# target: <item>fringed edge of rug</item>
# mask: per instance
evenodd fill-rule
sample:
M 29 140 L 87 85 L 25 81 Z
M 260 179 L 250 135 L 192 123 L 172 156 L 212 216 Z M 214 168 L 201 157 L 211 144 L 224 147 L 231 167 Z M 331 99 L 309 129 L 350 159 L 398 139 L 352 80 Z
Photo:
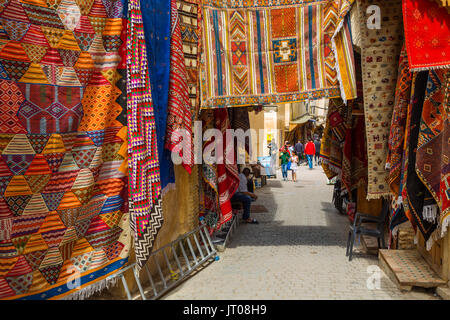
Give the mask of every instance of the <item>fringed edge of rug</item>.
M 323 163 L 327 165 L 330 171 L 331 171 L 337 174 L 338 175 L 340 175 L 342 171 L 342 169 L 332 164 L 329 160 L 323 159 Z
M 450 215 L 446 215 L 448 216 L 446 217 L 440 221 L 441 225 L 440 226 L 440 237 L 443 238 L 444 238 L 447 232 L 450 225 Z
M 379 193 L 375 193 L 377 194 L 367 192 L 367 194 L 366 199 L 369 200 L 377 200 L 377 199 L 389 197 L 392 194 L 389 192 Z
M 446 69 L 450 68 L 450 64 L 445 65 L 434 66 L 426 67 L 420 67 L 414 68 L 410 67 L 410 72 L 431 71 L 429 70 L 433 70 Z
M 117 285 L 118 277 L 108 277 L 100 281 L 94 283 L 84 288 L 74 292 L 71 294 L 62 298 L 61 300 L 83 300 L 87 298 L 88 298 L 94 294 L 99 292 L 105 289 L 108 289 Z
M 176 183 L 170 183 L 165 186 L 167 187 L 163 187 L 165 188 L 161 190 L 161 196 L 164 197 L 169 191 L 177 189 L 176 188 Z

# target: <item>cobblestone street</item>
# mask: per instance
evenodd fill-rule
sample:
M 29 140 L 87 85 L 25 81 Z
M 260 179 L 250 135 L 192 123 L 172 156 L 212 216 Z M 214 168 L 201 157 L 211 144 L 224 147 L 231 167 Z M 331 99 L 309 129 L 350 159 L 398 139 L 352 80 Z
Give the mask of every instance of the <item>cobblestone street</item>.
M 255 204 L 265 205 L 269 213 L 252 213 L 252 217 L 259 219 L 260 224 L 241 224 L 225 251 L 219 253 L 221 259 L 212 263 L 165 296 L 163 299 L 344 299 L 437 299 L 433 294 L 414 291 L 403 294 L 381 271 L 381 288 L 372 290 L 367 288 L 368 266 L 379 264 L 376 256 L 366 255 L 356 248 L 354 258 L 350 263 L 345 255 L 345 248 L 349 223 L 347 217 L 339 214 L 331 203 L 333 186 L 326 184 L 326 178 L 320 166 L 310 170 L 304 166 L 300 166 L 298 174 L 298 183 L 268 179 L 268 184 L 257 191 L 259 197 Z

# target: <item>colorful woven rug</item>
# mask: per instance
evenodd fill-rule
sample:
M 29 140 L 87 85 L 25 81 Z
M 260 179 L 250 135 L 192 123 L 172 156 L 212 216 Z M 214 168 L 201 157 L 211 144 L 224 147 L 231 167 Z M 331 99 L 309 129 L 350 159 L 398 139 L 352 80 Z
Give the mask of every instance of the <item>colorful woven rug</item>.
M 190 175 L 194 163 L 192 131 L 192 118 L 190 101 L 189 97 L 188 76 L 186 69 L 180 25 L 180 20 L 177 8 L 176 0 L 171 0 L 171 26 L 172 32 L 171 39 L 170 72 L 169 94 L 165 142 L 165 146 L 169 151 L 178 153 L 182 165 Z
M 349 100 L 357 98 L 357 88 L 356 77 L 355 62 L 352 39 L 350 21 L 350 14 L 348 14 L 344 20 L 343 26 L 332 40 L 332 44 L 336 59 L 336 68 L 339 79 L 341 96 L 345 104 Z
M 234 108 L 229 108 L 228 113 L 231 126 L 232 129 L 235 130 L 241 129 L 245 134 L 250 128 L 249 111 L 250 109 L 246 107 L 236 107 Z M 235 141 L 244 145 L 245 151 L 248 154 L 250 154 L 251 140 L 251 136 L 243 141 Z M 235 145 L 235 149 L 238 153 L 238 147 L 236 142 Z
M 347 112 L 348 108 L 343 102 L 341 98 L 337 98 L 335 99 L 331 99 L 329 103 L 326 124 L 321 142 L 320 156 L 322 159 L 322 166 L 329 180 L 330 179 L 341 173 L 342 167 L 342 154 L 343 152 L 342 147 L 347 129 L 347 125 L 346 122 L 348 114 L 352 112 Z
M 61 0 L 56 7 L 45 1 L 11 1 L 3 2 L 0 11 L 0 23 L 3 27 L 0 36 L 0 109 L 0 150 L 0 299 L 43 299 L 82 298 L 111 284 L 107 277 L 123 267 L 128 260 L 130 241 L 127 195 L 127 132 L 126 128 L 125 59 L 126 20 L 123 16 L 123 2 L 117 1 L 113 4 L 100 1 L 91 1 L 87 4 L 79 5 L 75 1 Z
M 152 0 L 150 1 L 142 1 L 142 6 L 141 8 L 144 26 L 145 39 L 148 57 L 148 64 L 152 94 L 153 108 L 156 127 L 156 135 L 160 173 L 161 186 L 163 194 L 175 187 L 175 175 L 170 151 L 164 148 L 167 123 L 168 102 L 169 92 L 171 29 L 171 4 L 169 0 Z
M 436 3 L 428 0 L 403 0 L 403 15 L 404 19 L 406 43 L 411 71 L 429 70 L 439 68 L 450 68 L 450 12 Z
M 199 216 L 204 218 L 210 232 L 211 233 L 217 228 L 220 214 L 218 191 L 218 187 L 217 164 L 207 161 L 202 161 L 202 168 L 200 176 L 200 205 Z M 201 110 L 200 118 L 202 121 L 202 134 L 203 136 L 208 129 L 214 129 L 214 110 Z M 203 145 L 202 151 L 211 146 L 213 142 L 209 140 L 206 140 Z
M 436 204 L 432 196 L 420 179 L 416 172 L 416 149 L 418 145 L 418 140 L 420 129 L 420 124 L 422 112 L 427 86 L 428 71 L 418 73 L 415 81 L 413 95 L 411 101 L 411 106 L 410 119 L 408 122 L 408 161 L 406 167 L 406 182 L 404 186 L 403 194 L 407 193 L 408 211 L 407 216 L 412 217 L 414 223 L 424 237 L 427 242 L 431 235 L 436 228 L 437 223 L 428 221 L 428 219 L 423 215 L 424 207 Z
M 247 1 L 227 0 L 223 1 L 207 0 L 202 4 L 203 24 L 203 40 L 201 65 L 202 79 L 201 83 L 202 97 L 202 107 L 208 108 L 289 102 L 314 99 L 340 97 L 340 88 L 336 66 L 336 59 L 332 46 L 332 39 L 343 25 L 343 21 L 354 0 L 339 1 L 335 0 L 320 1 L 316 0 L 307 1 L 287 0 L 281 3 L 263 0 Z M 340 61 L 347 61 L 347 57 L 342 57 Z M 340 77 L 344 82 L 349 77 Z M 344 89 L 352 84 L 343 84 Z M 342 41 L 342 37 L 335 41 Z
M 223 139 L 223 156 L 225 157 L 222 161 L 218 161 L 217 167 L 218 191 L 220 212 L 220 216 L 217 228 L 218 228 L 232 218 L 232 214 L 231 199 L 239 185 L 239 174 L 236 162 L 230 163 L 227 162 L 227 150 L 229 150 L 228 146 L 234 143 L 234 141 L 227 141 L 226 136 L 226 130 L 231 128 L 227 108 L 214 109 L 215 127 L 221 131 Z
M 397 80 L 397 76 L 399 56 L 403 40 L 403 33 L 401 0 L 384 1 L 380 0 L 360 0 L 360 25 L 362 29 L 362 65 L 364 96 L 364 108 L 366 127 L 368 158 L 368 199 L 375 199 L 385 196 L 389 196 L 389 187 L 386 181 L 388 173 L 385 168 L 388 146 L 388 139 L 395 97 L 395 87 Z M 369 29 L 367 22 L 369 16 L 366 9 L 373 4 L 380 7 L 382 20 L 380 29 Z
M 199 115 L 200 98 L 199 91 L 200 55 L 201 43 L 200 44 L 202 25 L 200 0 L 177 0 L 178 10 L 180 20 L 181 34 L 183 46 L 186 69 L 188 74 L 188 78 L 189 96 L 192 108 L 191 112 L 192 114 L 193 120 L 198 119 Z
M 448 160 L 450 151 L 447 136 L 448 114 L 449 104 L 445 105 L 445 91 L 449 89 L 446 87 L 450 72 L 444 69 L 430 71 L 428 81 L 420 126 L 416 157 L 416 171 L 420 178 L 434 198 L 443 216 L 447 215 L 450 210 L 447 194 L 449 194 L 449 183 Z M 431 222 L 438 222 L 439 214 L 437 208 L 430 207 L 429 214 L 424 216 Z
M 144 37 L 144 30 L 139 0 L 129 0 L 129 17 L 130 23 L 127 42 L 127 66 L 128 74 L 127 93 L 129 140 L 128 155 L 129 153 L 130 183 L 129 191 L 130 195 L 131 226 L 134 233 L 134 242 L 136 257 L 136 262 L 139 268 L 143 267 L 148 259 L 156 236 L 163 223 L 161 191 L 159 172 L 159 164 L 155 136 L 156 130 L 149 76 L 147 56 L 147 49 Z
M 399 196 L 403 150 L 405 138 L 407 111 L 411 96 L 411 87 L 412 75 L 409 70 L 408 59 L 405 48 L 403 48 L 400 57 L 398 75 L 393 113 L 391 122 L 389 139 L 388 144 L 388 155 L 386 161 L 386 165 L 389 169 L 389 173 L 388 182 L 391 192 L 396 199 Z
M 440 237 L 444 237 L 445 234 L 448 230 L 450 223 L 450 213 L 449 206 L 448 202 L 450 197 L 446 196 L 449 194 L 448 188 L 449 189 L 450 168 L 448 162 L 443 162 L 443 166 L 441 170 L 441 186 L 440 193 L 442 197 L 441 204 L 442 205 L 440 215 L 439 226 L 441 230 Z M 447 118 L 444 123 L 444 128 L 442 134 L 442 155 L 448 155 L 449 151 L 449 145 L 444 143 L 450 141 L 450 134 L 449 130 L 450 124 L 449 116 L 450 112 L 450 77 L 447 73 L 447 77 L 445 87 L 445 92 L 444 105 L 446 109 Z M 442 158 L 444 161 L 445 159 L 443 156 Z
M 407 183 L 409 171 L 410 145 L 411 130 L 412 126 L 411 127 L 412 109 L 419 99 L 423 99 L 423 87 L 426 86 L 427 76 L 427 72 L 418 72 L 416 73 L 412 73 L 411 90 L 411 96 L 407 111 L 405 130 L 405 136 L 403 150 L 401 174 L 400 191 L 401 196 L 399 196 L 398 201 L 402 203 L 403 212 L 406 217 L 411 223 L 415 231 L 417 228 L 408 200 Z

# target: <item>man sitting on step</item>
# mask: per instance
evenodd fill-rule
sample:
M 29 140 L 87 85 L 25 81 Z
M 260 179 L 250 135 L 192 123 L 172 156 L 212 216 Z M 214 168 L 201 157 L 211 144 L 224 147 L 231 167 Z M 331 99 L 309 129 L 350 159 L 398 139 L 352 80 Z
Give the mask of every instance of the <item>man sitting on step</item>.
M 231 199 L 232 202 L 241 202 L 243 206 L 244 211 L 243 216 L 243 220 L 248 223 L 258 224 L 258 221 L 255 219 L 250 219 L 250 211 L 252 199 L 256 201 L 257 197 L 255 194 L 248 191 L 247 182 L 248 184 L 248 178 L 250 174 L 250 169 L 245 167 L 239 175 L 240 182 L 238 188 L 236 192 Z

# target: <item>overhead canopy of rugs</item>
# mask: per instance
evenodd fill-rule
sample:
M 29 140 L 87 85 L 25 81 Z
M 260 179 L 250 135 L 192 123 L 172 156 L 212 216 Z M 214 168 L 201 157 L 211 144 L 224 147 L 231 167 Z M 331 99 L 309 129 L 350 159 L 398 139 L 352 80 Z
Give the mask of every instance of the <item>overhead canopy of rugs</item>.
M 353 53 L 345 43 L 351 40 L 345 18 L 355 0 L 304 1 L 288 0 L 282 4 L 260 0 L 248 2 L 230 0 L 224 1 L 205 0 L 202 5 L 203 13 L 203 48 L 201 60 L 201 80 L 202 108 L 217 108 L 231 106 L 293 102 L 308 99 L 333 98 L 342 96 L 344 100 L 355 98 L 356 94 L 353 68 Z

